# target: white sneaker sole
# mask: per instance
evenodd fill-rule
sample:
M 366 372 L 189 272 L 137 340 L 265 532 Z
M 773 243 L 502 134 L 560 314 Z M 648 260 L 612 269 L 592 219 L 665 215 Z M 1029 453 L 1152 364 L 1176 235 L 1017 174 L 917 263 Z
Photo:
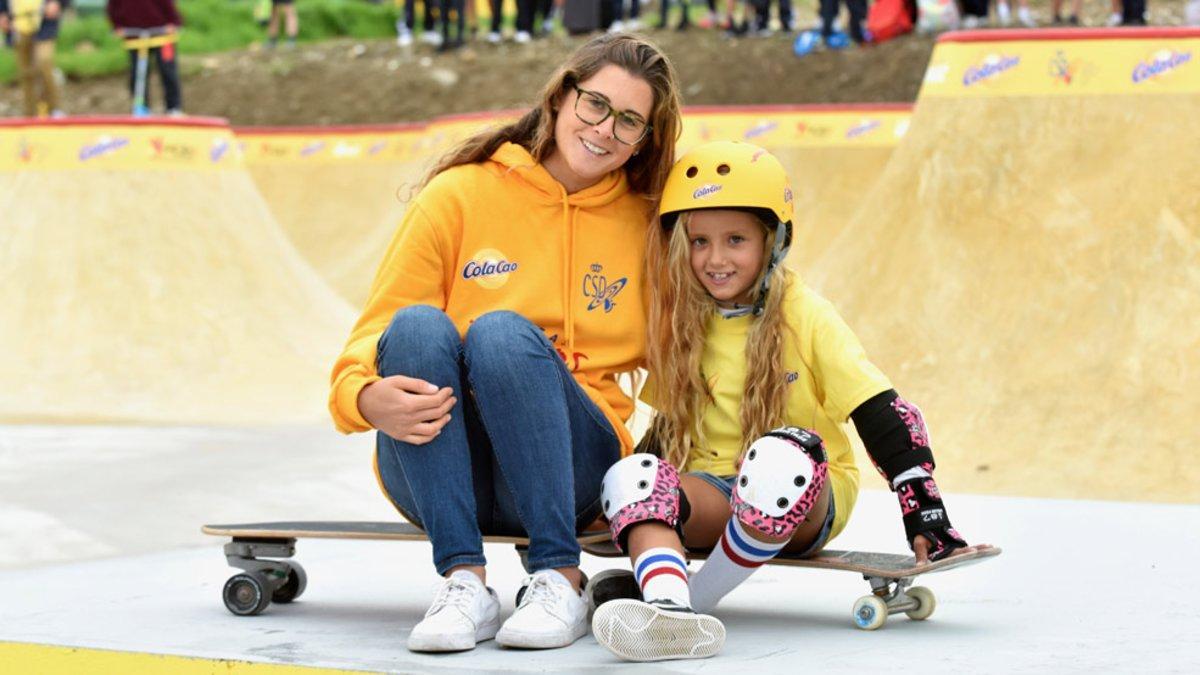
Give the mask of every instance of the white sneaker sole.
M 551 632 L 528 632 L 502 627 L 496 635 L 496 640 L 499 645 L 510 648 L 531 649 L 544 649 L 559 648 L 568 646 L 587 634 L 588 628 L 586 621 L 582 621 L 569 629 Z
M 592 623 L 593 634 L 598 642 L 618 657 L 632 661 L 650 661 L 709 658 L 719 652 L 725 640 L 725 628 L 717 618 L 707 615 L 666 611 L 640 601 L 624 599 L 616 599 L 603 604 L 596 610 Z
M 433 634 L 423 635 L 410 633 L 407 642 L 407 647 L 410 651 L 419 652 L 450 652 L 473 650 L 478 643 L 495 638 L 499 629 L 499 624 L 498 620 L 478 626 L 474 635 L 466 634 Z

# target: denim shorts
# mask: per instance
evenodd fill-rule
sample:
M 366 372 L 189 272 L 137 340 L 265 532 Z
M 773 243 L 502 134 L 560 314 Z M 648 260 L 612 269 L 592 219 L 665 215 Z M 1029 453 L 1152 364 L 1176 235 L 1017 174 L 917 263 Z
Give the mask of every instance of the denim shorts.
M 806 551 L 796 553 L 782 552 L 776 556 L 782 558 L 798 559 L 812 556 L 824 548 L 830 536 L 835 516 L 835 502 L 831 491 L 828 511 L 825 521 L 814 542 Z M 732 489 L 737 476 L 727 476 L 723 477 L 705 472 L 689 472 L 683 475 L 693 476 L 700 479 L 718 489 L 728 498 L 732 498 Z

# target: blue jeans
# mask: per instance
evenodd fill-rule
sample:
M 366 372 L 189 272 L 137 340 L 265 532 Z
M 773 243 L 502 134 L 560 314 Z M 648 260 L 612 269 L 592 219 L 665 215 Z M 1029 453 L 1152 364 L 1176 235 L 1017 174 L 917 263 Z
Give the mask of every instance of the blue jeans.
M 579 565 L 580 548 L 575 535 L 601 514 L 600 493 L 603 475 L 620 457 L 620 441 L 606 418 L 575 381 L 542 330 L 514 311 L 495 311 L 476 318 L 462 341 L 451 319 L 439 309 L 421 305 L 399 309 L 377 345 L 377 365 L 380 376 L 405 375 L 452 388 L 457 399 L 448 424 L 429 444 L 414 445 L 377 433 L 377 461 L 382 482 L 392 502 L 425 529 L 433 545 L 433 559 L 439 575 L 458 565 L 485 565 L 481 535 L 529 536 L 528 567 L 531 571 Z

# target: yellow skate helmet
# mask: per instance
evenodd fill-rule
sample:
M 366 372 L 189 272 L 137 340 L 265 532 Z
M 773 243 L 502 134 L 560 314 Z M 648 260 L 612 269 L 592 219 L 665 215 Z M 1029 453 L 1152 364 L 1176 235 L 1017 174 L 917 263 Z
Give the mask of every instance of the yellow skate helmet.
M 659 209 L 660 223 L 665 230 L 672 230 L 681 213 L 701 209 L 732 209 L 752 212 L 776 235 L 771 255 L 766 267 L 758 300 L 752 310 L 753 314 L 761 313 L 771 272 L 786 256 L 793 236 L 793 195 L 785 169 L 779 161 L 765 149 L 749 143 L 728 141 L 716 141 L 697 146 L 683 155 L 671 169 L 665 184 Z

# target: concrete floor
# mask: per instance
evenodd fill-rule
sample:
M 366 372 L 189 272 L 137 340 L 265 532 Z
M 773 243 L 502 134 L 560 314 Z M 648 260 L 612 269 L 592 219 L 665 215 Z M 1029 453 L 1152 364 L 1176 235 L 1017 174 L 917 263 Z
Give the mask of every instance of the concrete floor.
M 379 671 L 581 671 L 622 667 L 630 671 L 663 672 L 710 670 L 741 672 L 895 670 L 910 653 L 914 668 L 936 672 L 1195 672 L 1200 663 L 1200 613 L 1188 594 L 1200 551 L 1200 506 L 946 495 L 954 523 L 970 540 L 1001 545 L 1005 553 L 994 561 L 918 580 L 935 591 L 940 604 L 934 617 L 920 624 L 899 615 L 873 634 L 859 631 L 850 624 L 850 605 L 869 588 L 854 574 L 766 567 L 726 599 L 717 613 L 729 630 L 723 653 L 711 660 L 635 666 L 620 664 L 589 636 L 567 649 L 533 652 L 502 650 L 492 642 L 460 655 L 416 655 L 403 648 L 406 634 L 423 614 L 435 583 L 428 544 L 310 540 L 299 541 L 297 556 L 309 573 L 309 590 L 293 605 L 271 607 L 258 617 L 234 617 L 221 604 L 220 589 L 233 570 L 224 564 L 220 539 L 198 534 L 201 523 L 283 519 L 391 519 L 370 470 L 370 438 L 343 437 L 321 429 L 248 430 L 0 427 L 0 640 L 200 657 Z M 896 505 L 888 492 L 865 490 L 838 547 L 902 552 L 904 544 Z M 490 580 L 509 610 L 522 573 L 510 546 L 488 546 Z M 593 573 L 617 562 L 585 556 L 584 570 Z

